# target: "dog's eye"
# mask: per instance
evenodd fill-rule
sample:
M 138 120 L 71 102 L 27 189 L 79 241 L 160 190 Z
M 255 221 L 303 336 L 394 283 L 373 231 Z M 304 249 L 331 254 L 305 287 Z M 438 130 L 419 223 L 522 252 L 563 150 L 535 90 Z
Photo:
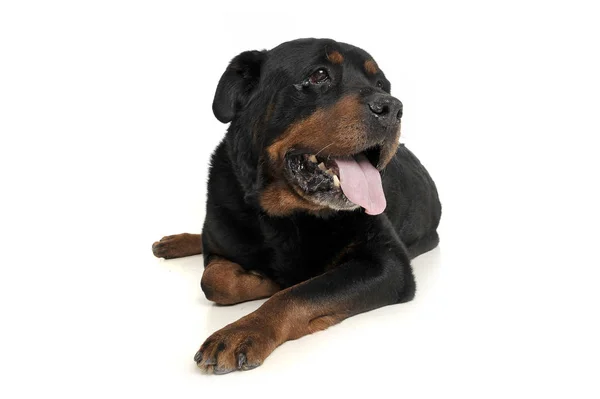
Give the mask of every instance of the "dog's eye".
M 324 69 L 320 69 L 316 71 L 309 77 L 310 84 L 320 84 L 328 80 L 329 76 L 326 70 Z
M 383 82 L 381 81 L 377 81 L 377 87 L 379 88 L 383 88 Z

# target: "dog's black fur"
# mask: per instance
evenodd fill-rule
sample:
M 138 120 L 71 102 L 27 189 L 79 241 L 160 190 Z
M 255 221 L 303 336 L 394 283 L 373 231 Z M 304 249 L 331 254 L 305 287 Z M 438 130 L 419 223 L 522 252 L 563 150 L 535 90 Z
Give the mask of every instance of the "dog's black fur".
M 234 58 L 220 80 L 213 103 L 214 114 L 223 123 L 231 122 L 226 135 L 213 154 L 210 169 L 206 215 L 202 236 L 204 259 L 206 267 L 215 259 L 226 259 L 268 277 L 283 289 L 271 301 L 285 293 L 286 302 L 311 303 L 313 307 L 328 308 L 320 312 L 340 319 L 385 305 L 409 301 L 414 297 L 416 287 L 410 264 L 411 259 L 438 246 L 437 229 L 441 214 L 441 207 L 434 182 L 417 158 L 403 145 L 398 145 L 399 121 L 380 122 L 373 113 L 373 100 L 401 104 L 390 95 L 390 84 L 367 52 L 350 45 L 323 39 L 303 39 L 285 43 L 269 51 L 247 51 Z M 380 170 L 387 202 L 386 212 L 375 216 L 368 215 L 361 209 L 338 210 L 322 205 L 329 192 L 313 196 L 298 189 L 285 171 L 290 168 L 289 154 L 299 150 L 292 141 L 279 161 L 274 159 L 272 149 L 293 126 L 302 124 L 318 111 L 327 115 L 342 99 L 354 98 L 351 108 L 366 138 L 355 145 L 357 150 L 377 149 L 369 158 Z M 227 327 L 204 344 L 195 359 L 199 365 L 223 372 L 231 371 L 218 354 L 235 344 L 227 340 Z M 303 141 L 300 151 L 327 156 L 353 155 L 341 149 L 309 148 Z M 293 198 L 293 205 L 280 207 L 273 202 Z M 278 186 L 277 194 L 265 201 L 265 192 Z M 313 74 L 320 69 L 326 69 L 329 78 L 320 83 L 323 74 Z M 332 133 L 313 129 L 314 139 Z M 240 364 L 238 351 L 237 369 L 244 368 L 247 353 Z M 214 287 L 202 286 L 209 298 Z M 341 133 L 337 132 L 331 138 L 338 141 Z M 400 119 L 401 109 L 394 116 Z M 325 317 L 317 312 L 312 316 Z
M 372 57 L 355 47 L 326 40 L 299 40 L 283 44 L 269 52 L 246 52 L 235 58 L 221 79 L 213 106 L 214 113 L 221 122 L 232 122 L 224 139 L 213 154 L 209 177 L 206 217 L 203 229 L 203 246 L 205 265 L 209 262 L 212 254 L 218 254 L 238 263 L 245 268 L 260 271 L 286 288 L 322 273 L 330 261 L 350 243 L 361 242 L 368 253 L 394 243 L 399 259 L 412 258 L 435 247 L 438 242 L 436 231 L 441 216 L 441 207 L 433 181 L 419 160 L 402 144 L 393 159 L 382 172 L 383 183 L 388 205 L 383 215 L 367 216 L 363 211 L 335 212 L 322 216 L 300 212 L 284 217 L 270 217 L 260 206 L 258 199 L 265 180 L 261 168 L 264 149 L 293 123 L 304 118 L 317 108 L 326 107 L 339 99 L 342 95 L 365 86 L 375 89 L 376 83 L 350 69 L 348 73 L 359 75 L 347 77 L 333 93 L 325 95 L 306 94 L 306 98 L 299 98 L 293 85 L 303 81 L 307 73 L 320 66 L 327 49 L 340 49 L 347 60 L 354 51 L 359 65 Z M 280 96 L 261 145 L 252 145 L 253 127 L 262 123 L 265 113 L 274 94 L 287 90 L 293 92 L 290 97 Z M 408 300 L 414 295 L 414 285 L 408 262 L 394 266 L 405 276 L 402 298 Z M 384 91 L 390 91 L 390 85 L 385 80 Z

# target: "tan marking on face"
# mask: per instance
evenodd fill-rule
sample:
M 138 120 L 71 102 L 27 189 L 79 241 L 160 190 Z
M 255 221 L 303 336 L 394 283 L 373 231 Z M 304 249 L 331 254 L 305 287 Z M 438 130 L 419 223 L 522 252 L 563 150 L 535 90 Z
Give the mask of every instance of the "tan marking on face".
M 331 107 L 318 109 L 308 117 L 291 125 L 280 137 L 267 148 L 267 152 L 273 165 L 281 169 L 286 152 L 292 148 L 309 148 L 318 151 L 326 148 L 326 153 L 333 156 L 353 154 L 364 147 L 367 141 L 365 129 L 363 125 L 364 105 L 359 100 L 358 95 L 346 95 Z
M 280 216 L 289 215 L 298 210 L 303 210 L 316 213 L 331 209 L 325 206 L 316 204 L 302 195 L 296 187 L 290 187 L 283 176 L 285 154 L 292 149 L 305 149 L 330 156 L 345 156 L 358 153 L 367 149 L 369 141 L 367 137 L 369 133 L 363 122 L 365 118 L 365 106 L 355 93 L 342 98 L 332 106 L 318 109 L 306 118 L 290 125 L 266 150 L 267 154 L 265 161 L 266 173 L 270 182 L 262 192 L 260 202 L 264 210 L 269 214 Z M 382 144 L 380 166 L 384 166 L 392 159 L 398 145 L 396 136 L 395 140 L 387 140 Z
M 216 257 L 209 262 L 204 271 L 201 282 L 201 286 L 206 295 L 209 300 L 222 305 L 229 305 L 256 299 L 265 298 L 270 296 L 279 291 L 280 287 L 274 282 L 265 276 L 263 276 L 256 272 L 245 270 L 238 264 L 223 258 Z
M 364 105 L 360 103 L 358 95 L 348 95 L 326 109 L 318 109 L 308 117 L 291 125 L 280 137 L 267 148 L 268 160 L 268 172 L 273 182 L 262 191 L 260 204 L 268 214 L 280 216 L 288 215 L 298 210 L 317 212 L 330 209 L 325 206 L 316 204 L 305 198 L 296 190 L 287 184 L 282 175 L 285 155 L 291 148 L 301 148 L 312 149 L 316 152 L 325 149 L 331 156 L 353 154 L 364 148 L 367 138 L 362 119 Z
M 284 182 L 277 182 L 268 186 L 262 193 L 260 199 L 261 206 L 268 214 L 275 216 L 288 216 L 298 210 L 302 210 L 316 212 L 327 209 L 327 207 L 316 204 L 303 198 L 293 190 Z
M 327 54 L 327 59 L 334 64 L 338 64 L 338 65 L 343 63 L 344 59 L 343 55 L 339 52 L 338 51 L 334 51 L 332 52 Z
M 373 60 L 366 60 L 364 64 L 364 68 L 367 73 L 372 75 L 377 73 L 379 69 L 375 61 Z
M 382 146 L 380 156 L 379 164 L 382 168 L 389 163 L 396 153 L 399 145 L 399 140 L 401 133 L 401 125 L 399 125 L 395 135 L 392 140 L 387 140 L 385 144 Z

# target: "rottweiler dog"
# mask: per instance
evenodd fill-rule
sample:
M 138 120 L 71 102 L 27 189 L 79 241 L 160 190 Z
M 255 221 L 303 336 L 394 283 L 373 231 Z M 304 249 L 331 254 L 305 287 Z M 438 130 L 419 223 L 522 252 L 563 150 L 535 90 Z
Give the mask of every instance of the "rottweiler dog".
M 224 306 L 262 298 L 269 298 L 259 309 L 214 333 L 200 347 L 193 360 L 205 371 L 220 374 L 257 367 L 280 344 L 329 327 L 351 316 L 383 306 L 410 301 L 415 295 L 416 286 L 411 267 L 411 259 L 438 246 L 437 228 L 441 215 L 441 206 L 433 180 L 417 158 L 399 140 L 403 104 L 390 94 L 390 83 L 374 59 L 360 48 L 328 39 L 301 39 L 284 43 L 268 51 L 246 51 L 233 58 L 219 81 L 213 104 L 213 113 L 219 121 L 230 124 L 225 136 L 212 155 L 207 192 L 206 217 L 201 234 L 183 234 L 165 237 L 152 245 L 154 255 L 167 259 L 204 253 L 205 268 L 200 286 L 209 300 Z

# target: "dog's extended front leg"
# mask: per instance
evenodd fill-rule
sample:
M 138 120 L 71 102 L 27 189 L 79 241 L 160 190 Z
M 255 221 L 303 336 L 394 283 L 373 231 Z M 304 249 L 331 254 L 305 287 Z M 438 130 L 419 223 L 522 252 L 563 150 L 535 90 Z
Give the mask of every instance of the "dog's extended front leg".
M 194 358 L 198 366 L 209 372 L 223 374 L 236 370 L 246 370 L 259 366 L 274 349 L 283 343 L 326 328 L 356 314 L 387 305 L 411 300 L 415 292 L 415 284 L 406 250 L 400 243 L 391 243 L 389 241 L 379 247 L 367 246 L 354 252 L 351 259 L 326 273 L 279 292 L 274 295 L 256 311 L 212 334 L 202 345 Z

